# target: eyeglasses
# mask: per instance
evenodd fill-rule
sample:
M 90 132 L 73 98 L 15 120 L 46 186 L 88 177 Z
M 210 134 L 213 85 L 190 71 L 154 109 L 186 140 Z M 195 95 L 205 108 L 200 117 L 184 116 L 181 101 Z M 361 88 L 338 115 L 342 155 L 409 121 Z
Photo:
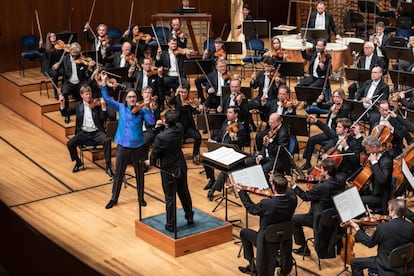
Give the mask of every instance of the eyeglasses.
M 132 96 L 127 96 L 127 98 L 136 98 L 138 96 L 136 96 L 130 95 Z

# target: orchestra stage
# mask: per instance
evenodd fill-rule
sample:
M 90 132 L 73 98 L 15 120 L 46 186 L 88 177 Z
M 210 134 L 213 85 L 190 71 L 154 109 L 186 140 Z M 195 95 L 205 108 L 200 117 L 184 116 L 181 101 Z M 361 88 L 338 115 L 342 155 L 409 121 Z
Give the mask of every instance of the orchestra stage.
M 241 275 L 237 267 L 247 265 L 243 257 L 237 257 L 241 245 L 237 243 L 240 227 L 246 227 L 245 209 L 229 204 L 228 220 L 241 219 L 242 223 L 232 227 L 233 239 L 178 257 L 174 257 L 135 235 L 135 225 L 138 215 L 136 184 L 133 178 L 129 178 L 127 187 L 122 189 L 118 204 L 110 210 L 104 208 L 111 195 L 112 183 L 104 171 L 104 160 L 85 160 L 85 169 L 75 174 L 71 172 L 73 166 L 64 143 L 73 132 L 74 120 L 66 126 L 58 113 L 57 102 L 53 97 L 53 90 L 49 86 L 50 99 L 44 91 L 40 93 L 40 83 L 43 79 L 38 68 L 25 70 L 25 78 L 20 77 L 18 72 L 9 72 L 0 75 L 0 189 L 0 215 L 2 223 L 0 230 L 0 264 L 13 275 L 29 274 L 62 275 L 70 274 L 85 275 L 103 274 L 112 275 Z M 224 204 L 215 212 L 211 212 L 218 202 L 208 200 L 203 187 L 207 183 L 202 166 L 193 164 L 191 160 L 192 145 L 185 145 L 183 149 L 188 162 L 188 181 L 194 207 L 216 219 L 223 220 L 225 215 Z M 145 198 L 148 205 L 142 208 L 143 217 L 155 216 L 166 212 L 159 171 L 152 167 L 145 175 Z M 340 258 L 321 260 L 322 271 L 318 269 L 315 251 L 311 247 L 312 257 L 294 256 L 298 265 L 314 272 L 309 273 L 298 267 L 298 275 L 334 275 L 344 269 Z M 357 256 L 370 256 L 375 254 L 375 248 L 369 249 L 357 243 L 354 250 Z M 248 224 L 249 228 L 258 229 L 258 217 L 249 216 Z M 300 203 L 296 213 L 306 213 L 310 204 Z M 252 199 L 257 202 L 262 198 L 253 194 Z M 310 229 L 305 229 L 306 237 L 312 236 Z M 240 202 L 230 191 L 230 199 Z M 132 168 L 128 168 L 128 174 L 133 174 Z M 196 219 L 195 224 L 204 224 Z M 201 152 L 205 152 L 206 148 L 202 147 Z

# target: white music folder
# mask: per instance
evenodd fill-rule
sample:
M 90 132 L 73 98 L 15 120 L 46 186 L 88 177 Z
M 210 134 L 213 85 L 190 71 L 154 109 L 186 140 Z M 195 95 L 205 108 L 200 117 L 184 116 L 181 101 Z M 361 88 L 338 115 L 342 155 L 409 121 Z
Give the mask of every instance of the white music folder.
M 361 198 L 356 187 L 355 186 L 333 197 L 334 203 L 342 222 L 346 222 L 364 213 L 365 209 Z

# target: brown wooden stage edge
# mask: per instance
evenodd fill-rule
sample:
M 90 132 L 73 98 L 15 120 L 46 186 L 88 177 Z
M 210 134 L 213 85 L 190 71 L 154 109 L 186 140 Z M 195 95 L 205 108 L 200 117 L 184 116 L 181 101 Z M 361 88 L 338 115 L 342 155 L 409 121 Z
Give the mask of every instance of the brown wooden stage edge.
M 190 226 L 186 225 L 185 219 L 182 219 L 184 213 L 179 209 L 177 216 L 177 239 L 174 239 L 174 233 L 167 232 L 164 228 L 165 218 L 165 213 L 140 220 L 135 220 L 135 233 L 137 237 L 159 249 L 174 257 L 178 257 L 224 243 L 232 240 L 232 227 L 231 223 L 213 217 L 199 210 L 194 209 L 195 214 L 194 217 L 195 223 Z

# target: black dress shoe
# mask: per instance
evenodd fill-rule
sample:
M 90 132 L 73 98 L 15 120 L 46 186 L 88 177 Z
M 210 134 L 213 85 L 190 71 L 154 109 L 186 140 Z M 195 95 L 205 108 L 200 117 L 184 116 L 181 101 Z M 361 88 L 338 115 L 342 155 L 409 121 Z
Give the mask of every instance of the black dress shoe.
M 306 170 L 310 168 L 311 168 L 311 164 L 307 163 L 303 164 L 300 168 L 302 170 Z
M 78 172 L 82 167 L 84 165 L 81 163 L 76 163 L 72 171 L 74 173 Z
M 141 206 L 145 207 L 146 205 L 147 207 L 147 202 L 143 199 L 141 201 Z
M 240 271 L 241 272 L 245 274 L 252 274 L 252 272 L 250 266 L 250 265 L 245 266 L 247 267 L 240 266 L 238 267 Z M 256 270 L 253 270 L 253 273 L 257 274 L 255 273 L 257 273 Z
M 167 225 L 166 223 L 165 228 L 166 230 L 170 232 L 174 232 L 174 227 L 170 225 Z
M 204 186 L 203 190 L 207 190 L 211 189 L 211 188 L 215 181 L 216 180 L 212 179 Z
M 105 207 L 107 209 L 109 209 L 113 207 L 113 206 L 117 204 L 117 201 L 112 200 L 111 199 Z
M 309 249 L 307 248 L 304 247 L 306 246 L 301 246 L 300 248 L 294 249 L 292 251 L 293 253 L 303 256 L 310 256 L 311 254 Z
M 210 189 L 207 196 L 210 201 L 213 201 L 214 195 L 214 190 L 212 189 Z
M 66 116 L 64 121 L 65 123 L 69 123 L 70 121 L 70 116 Z
M 111 168 L 109 167 L 106 168 L 106 173 L 107 173 L 109 177 L 113 177 L 114 175 L 114 174 Z
M 194 220 L 192 216 L 191 218 L 187 218 L 187 225 L 193 225 L 194 224 Z

